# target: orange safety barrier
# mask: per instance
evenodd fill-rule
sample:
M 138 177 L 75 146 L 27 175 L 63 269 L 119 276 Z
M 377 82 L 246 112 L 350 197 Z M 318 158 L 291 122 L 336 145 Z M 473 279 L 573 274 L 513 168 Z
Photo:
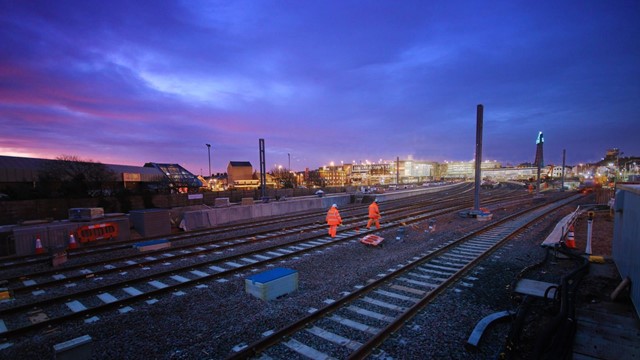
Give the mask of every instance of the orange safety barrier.
M 83 226 L 77 229 L 76 232 L 78 238 L 81 243 L 91 242 L 99 240 L 112 239 L 118 237 L 119 231 L 117 223 L 105 223 L 101 224 Z

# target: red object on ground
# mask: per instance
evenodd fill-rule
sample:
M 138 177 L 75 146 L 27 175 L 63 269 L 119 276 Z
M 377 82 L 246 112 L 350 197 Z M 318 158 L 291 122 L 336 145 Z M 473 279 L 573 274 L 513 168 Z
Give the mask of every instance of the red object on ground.
M 366 245 L 370 245 L 375 246 L 379 245 L 384 239 L 382 237 L 370 234 L 365 236 L 361 239 L 360 238 L 360 242 Z

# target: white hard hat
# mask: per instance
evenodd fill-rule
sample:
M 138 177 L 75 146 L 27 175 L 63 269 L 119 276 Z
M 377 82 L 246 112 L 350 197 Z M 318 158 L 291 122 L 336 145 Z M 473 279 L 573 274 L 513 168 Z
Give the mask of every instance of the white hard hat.
M 335 204 L 333 204 L 332 207 L 336 207 L 337 209 L 337 205 Z
M 376 198 L 374 198 L 373 202 L 377 202 L 379 200 Z

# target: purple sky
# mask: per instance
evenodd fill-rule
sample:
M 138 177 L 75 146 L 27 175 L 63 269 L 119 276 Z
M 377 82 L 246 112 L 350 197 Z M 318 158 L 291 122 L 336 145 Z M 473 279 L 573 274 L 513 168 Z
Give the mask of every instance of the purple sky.
M 249 161 L 259 169 L 259 138 L 265 138 L 267 170 L 279 165 L 288 166 L 288 153 L 293 171 L 343 162 L 402 159 L 472 161 L 475 149 L 476 105 L 484 104 L 483 159 L 512 164 L 534 161 L 536 134 L 545 132 L 545 164 L 561 164 L 563 148 L 567 151 L 567 165 L 601 160 L 607 149 L 617 147 L 627 156 L 640 156 L 640 2 L 636 1 L 246 1 L 0 1 L 0 155 L 52 158 L 65 154 L 110 164 L 142 165 L 146 162 L 178 163 L 197 174 L 208 172 L 207 142 L 211 144 L 212 172 L 224 172 L 229 161 Z

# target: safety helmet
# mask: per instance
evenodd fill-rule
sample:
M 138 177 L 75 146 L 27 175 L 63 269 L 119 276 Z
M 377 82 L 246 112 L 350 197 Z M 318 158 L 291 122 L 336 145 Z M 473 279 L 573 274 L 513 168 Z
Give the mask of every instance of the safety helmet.
M 378 199 L 376 198 L 374 198 L 373 202 L 378 202 Z
M 338 205 L 334 204 L 331 206 L 337 208 L 337 206 Z

